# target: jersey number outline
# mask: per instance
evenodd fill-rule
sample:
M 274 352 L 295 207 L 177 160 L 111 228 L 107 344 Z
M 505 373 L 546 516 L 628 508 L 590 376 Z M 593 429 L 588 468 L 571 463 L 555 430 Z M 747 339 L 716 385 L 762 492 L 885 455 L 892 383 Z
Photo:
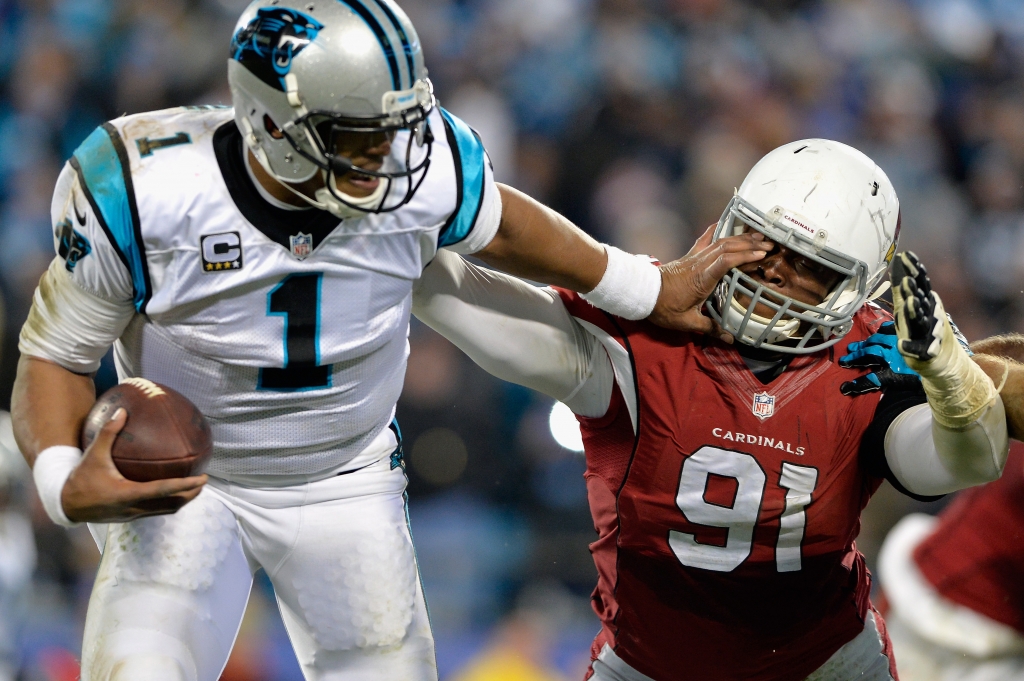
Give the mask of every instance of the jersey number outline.
M 148 137 L 137 138 L 135 141 L 139 152 L 140 157 L 146 157 L 152 155 L 154 151 L 164 148 L 193 143 L 189 134 L 184 132 L 179 132 L 174 135 L 169 137 L 151 139 Z
M 284 367 L 260 368 L 257 389 L 262 390 L 291 392 L 322 389 L 331 387 L 332 377 L 332 365 L 320 365 L 320 308 L 323 273 L 304 273 L 289 275 L 267 293 L 267 316 L 284 316 Z
M 750 555 L 753 545 L 753 535 L 759 516 L 767 481 L 765 473 L 755 458 L 745 453 L 704 446 L 684 461 L 675 503 L 687 520 L 694 524 L 727 529 L 725 546 L 698 543 L 695 535 L 674 530 L 669 530 L 669 545 L 679 561 L 685 566 L 720 572 L 731 572 L 740 566 Z M 818 469 L 783 462 L 778 485 L 786 491 L 784 510 L 780 518 L 780 529 L 775 551 L 777 572 L 792 572 L 801 570 L 802 561 L 801 548 L 806 526 L 806 508 L 811 504 L 818 477 Z M 733 504 L 729 507 L 707 502 L 704 497 L 710 475 L 734 479 L 737 485 Z

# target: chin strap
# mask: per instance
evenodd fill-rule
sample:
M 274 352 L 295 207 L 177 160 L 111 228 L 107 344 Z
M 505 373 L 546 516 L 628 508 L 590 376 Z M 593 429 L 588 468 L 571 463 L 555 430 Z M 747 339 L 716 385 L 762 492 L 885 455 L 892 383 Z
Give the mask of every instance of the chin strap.
M 253 144 L 251 138 L 255 139 L 250 124 L 243 118 L 243 124 L 246 129 L 246 147 L 251 150 L 265 172 L 275 181 L 297 197 L 315 208 L 329 212 L 341 219 L 356 219 L 364 217 L 378 207 L 387 189 L 386 183 L 382 180 L 371 194 L 365 197 L 355 197 L 336 190 L 345 201 L 340 200 L 325 187 L 316 190 L 315 197 L 310 197 L 294 188 L 290 183 L 279 178 L 271 170 L 264 150 L 257 144 Z M 325 183 L 329 180 L 326 171 L 320 171 Z M 244 161 L 248 164 L 249 160 L 245 157 Z
M 309 202 L 343 219 L 348 218 L 352 219 L 364 217 L 379 206 L 387 190 L 387 182 L 381 179 L 373 192 L 365 197 L 356 197 L 342 192 L 335 187 L 336 196 L 325 186 L 315 191 L 316 204 L 309 197 L 303 197 Z M 323 172 L 325 185 L 331 179 Z M 339 196 L 344 200 L 339 200 Z

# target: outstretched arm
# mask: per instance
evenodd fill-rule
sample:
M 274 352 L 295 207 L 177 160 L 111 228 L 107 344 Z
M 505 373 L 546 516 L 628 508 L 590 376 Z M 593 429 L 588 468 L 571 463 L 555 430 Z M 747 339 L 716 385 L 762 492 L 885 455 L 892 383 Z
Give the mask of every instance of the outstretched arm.
M 755 230 L 745 235 L 711 243 L 713 229 L 708 231 L 686 257 L 660 267 L 597 242 L 559 214 L 511 187 L 498 185 L 502 203 L 500 227 L 489 244 L 474 254 L 488 264 L 514 275 L 549 284 L 558 285 L 580 293 L 595 306 L 627 319 L 650 318 L 655 324 L 679 330 L 715 334 L 728 342 L 733 339 L 700 312 L 701 306 L 715 284 L 733 267 L 763 258 L 767 250 L 763 236 Z M 699 256 L 699 267 L 691 261 Z
M 1016 334 L 1007 334 L 986 339 L 970 344 L 975 354 L 974 360 L 998 386 L 1005 373 L 1005 383 L 1000 393 L 1005 410 L 1010 437 L 1019 440 L 1024 440 L 1024 335 Z
M 455 344 L 481 367 L 499 378 L 531 388 L 564 402 L 579 415 L 597 417 L 606 413 L 611 396 L 614 377 L 608 356 L 595 338 L 572 319 L 559 298 L 552 290 L 538 288 L 504 274 L 474 266 L 456 254 L 442 250 L 425 270 L 413 292 L 413 313 L 422 321 Z
M 892 280 L 899 351 L 909 367 L 920 376 L 928 404 L 905 410 L 891 424 L 885 438 L 886 457 L 893 473 L 908 491 L 924 495 L 942 494 L 996 479 L 1001 475 L 1008 451 L 1008 434 L 1004 402 L 999 395 L 1010 367 L 1002 359 L 992 362 L 1000 365 L 994 381 L 981 366 L 989 361 L 974 362 L 958 339 L 937 295 L 933 292 L 923 267 L 912 253 L 899 253 L 893 265 Z

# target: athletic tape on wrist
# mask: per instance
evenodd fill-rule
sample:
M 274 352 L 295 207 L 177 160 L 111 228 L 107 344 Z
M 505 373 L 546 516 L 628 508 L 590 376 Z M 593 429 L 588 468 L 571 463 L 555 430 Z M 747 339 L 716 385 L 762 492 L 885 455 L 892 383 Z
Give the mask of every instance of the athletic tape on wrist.
M 52 446 L 39 453 L 35 460 L 32 472 L 38 495 L 47 514 L 56 524 L 66 527 L 73 527 L 79 524 L 69 520 L 64 511 L 61 499 L 63 487 L 71 473 L 80 463 L 83 453 L 79 448 L 71 446 Z
M 936 422 L 949 429 L 960 430 L 970 427 L 993 402 L 998 394 L 995 384 L 976 362 L 972 360 L 963 346 L 957 339 L 939 296 L 935 294 L 935 317 L 942 330 L 938 353 L 933 359 L 924 362 L 910 355 L 903 355 L 909 367 L 919 374 Z M 908 337 L 904 306 L 898 307 L 898 324 L 901 324 L 900 338 Z
M 609 245 L 605 245 L 608 260 L 605 272 L 598 285 L 591 291 L 580 296 L 597 307 L 621 318 L 632 320 L 645 319 L 653 310 L 661 290 L 661 276 L 660 269 L 652 263 L 647 256 L 633 255 Z

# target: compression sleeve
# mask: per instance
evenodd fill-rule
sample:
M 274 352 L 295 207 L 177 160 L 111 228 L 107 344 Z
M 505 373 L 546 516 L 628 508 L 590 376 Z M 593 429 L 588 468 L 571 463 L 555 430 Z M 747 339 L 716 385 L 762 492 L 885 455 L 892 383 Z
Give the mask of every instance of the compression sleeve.
M 951 429 L 936 421 L 929 405 L 921 405 L 905 410 L 892 421 L 885 436 L 885 456 L 892 473 L 906 489 L 918 495 L 940 495 L 997 479 L 1001 475 L 1008 453 L 1008 437 L 1003 402 L 998 396 L 971 424 L 964 428 Z
M 535 287 L 513 277 L 472 265 L 454 253 L 440 251 L 413 289 L 413 312 L 420 320 L 451 341 L 486 371 L 502 379 L 531 388 L 564 402 L 580 416 L 600 417 L 608 410 L 615 376 L 610 361 L 599 341 L 573 320 L 557 295 L 551 289 Z

